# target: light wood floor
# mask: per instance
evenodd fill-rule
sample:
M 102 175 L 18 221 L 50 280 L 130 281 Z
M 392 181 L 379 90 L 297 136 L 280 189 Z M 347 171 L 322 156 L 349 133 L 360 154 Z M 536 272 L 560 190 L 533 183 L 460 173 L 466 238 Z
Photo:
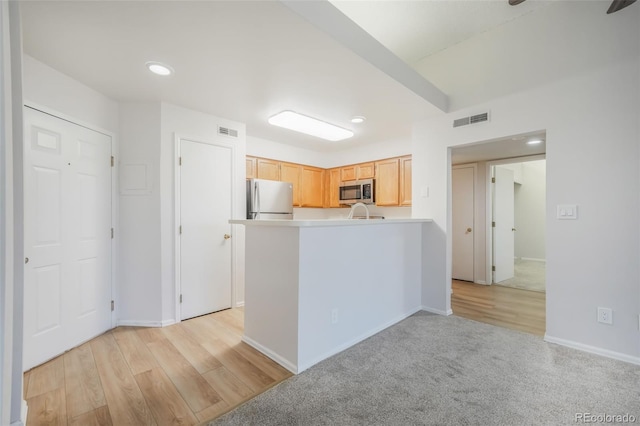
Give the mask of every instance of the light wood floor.
M 452 280 L 452 287 L 453 293 L 451 299 L 453 314 L 478 321 L 530 333 L 541 336 L 545 334 L 546 322 L 546 293 L 531 291 L 494 285 L 481 285 L 462 281 Z
M 243 309 L 232 309 L 185 321 L 165 328 L 118 327 L 52 360 L 25 373 L 25 398 L 28 404 L 27 425 L 166 425 L 192 425 L 201 423 L 216 417 L 289 377 L 291 373 L 241 341 L 244 324 Z

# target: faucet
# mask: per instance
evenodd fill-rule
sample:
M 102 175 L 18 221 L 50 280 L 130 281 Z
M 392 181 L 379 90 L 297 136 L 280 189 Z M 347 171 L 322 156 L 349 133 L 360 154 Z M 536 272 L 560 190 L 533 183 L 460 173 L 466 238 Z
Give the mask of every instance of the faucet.
M 353 215 L 356 208 L 358 207 L 362 207 L 365 209 L 366 213 L 366 219 L 369 219 L 369 212 L 368 208 L 365 204 L 361 202 L 357 202 L 351 206 L 351 209 L 348 215 L 347 219 L 353 219 Z

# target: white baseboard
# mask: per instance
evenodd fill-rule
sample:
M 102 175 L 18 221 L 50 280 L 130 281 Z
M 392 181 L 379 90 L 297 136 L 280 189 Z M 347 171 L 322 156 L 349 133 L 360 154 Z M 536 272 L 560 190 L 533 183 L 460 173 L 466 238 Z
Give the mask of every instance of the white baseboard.
M 13 423 L 12 422 L 11 426 L 21 426 L 26 425 L 27 421 L 28 410 L 28 406 L 27 401 L 23 399 L 21 402 L 21 420 Z
M 243 341 L 254 348 L 275 361 L 294 374 L 298 374 L 318 363 L 326 359 L 343 351 L 393 325 L 403 320 L 421 310 L 421 307 L 417 307 L 401 315 L 350 340 L 331 349 L 307 362 L 297 364 L 283 357 L 248 337 L 246 335 L 242 337 Z
M 482 280 L 476 280 L 478 281 L 474 281 L 474 283 L 483 285 L 487 285 L 486 281 Z
M 150 321 L 128 320 L 118 320 L 115 326 L 124 326 L 147 327 L 163 327 L 163 321 Z M 173 324 L 176 320 L 171 320 Z M 171 324 L 166 324 L 169 325 Z
M 547 342 L 556 344 L 568 347 L 582 351 L 626 362 L 637 365 L 640 365 L 640 357 L 636 357 L 629 355 L 601 348 L 583 344 L 578 342 L 568 340 L 551 336 L 545 334 L 544 339 Z
M 236 307 L 242 307 L 246 304 L 245 303 L 244 301 L 238 301 L 240 302 L 236 302 Z
M 245 335 L 242 336 L 242 341 L 246 343 L 250 346 L 262 353 L 288 370 L 294 374 L 298 374 L 297 367 L 294 363 L 267 348 L 250 338 Z
M 449 310 L 445 311 L 438 309 L 431 308 L 426 306 L 422 306 L 421 309 L 422 310 L 436 314 L 446 316 L 452 315 L 453 313 L 452 309 L 447 309 Z
M 536 258 L 522 257 L 519 259 L 524 260 L 533 261 L 542 262 L 546 263 L 546 259 Z
M 296 375 L 300 373 L 322 361 L 347 349 L 352 346 L 403 320 L 421 310 L 421 307 L 416 307 L 407 312 L 372 329 L 344 343 L 339 345 L 307 362 L 300 363 L 299 362 Z

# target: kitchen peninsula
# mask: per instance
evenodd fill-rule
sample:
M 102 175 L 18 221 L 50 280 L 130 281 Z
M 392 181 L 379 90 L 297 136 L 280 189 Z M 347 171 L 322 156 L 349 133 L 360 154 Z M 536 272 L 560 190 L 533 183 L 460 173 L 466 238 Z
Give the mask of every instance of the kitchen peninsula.
M 425 277 L 423 271 L 426 236 L 429 227 L 433 226 L 431 219 L 379 219 L 375 220 L 232 220 L 231 223 L 245 225 L 246 246 L 245 259 L 245 327 L 243 340 L 293 372 L 299 373 L 328 357 L 337 353 L 398 322 L 421 309 L 421 290 Z

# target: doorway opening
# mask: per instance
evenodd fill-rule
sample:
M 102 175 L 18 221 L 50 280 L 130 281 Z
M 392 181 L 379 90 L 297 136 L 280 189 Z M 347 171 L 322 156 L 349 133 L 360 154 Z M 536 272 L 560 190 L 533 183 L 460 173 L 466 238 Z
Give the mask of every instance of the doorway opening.
M 545 242 L 546 178 L 546 159 L 536 159 L 506 163 L 490 163 L 491 170 L 492 224 L 491 230 L 492 262 L 492 284 L 533 291 L 546 292 L 545 272 L 546 268 Z
M 454 314 L 509 328 L 513 328 L 542 336 L 546 328 L 545 236 L 546 232 L 546 158 L 546 131 L 540 131 L 451 148 L 451 182 L 452 294 L 451 301 Z M 542 141 L 536 145 L 526 143 L 535 139 Z

